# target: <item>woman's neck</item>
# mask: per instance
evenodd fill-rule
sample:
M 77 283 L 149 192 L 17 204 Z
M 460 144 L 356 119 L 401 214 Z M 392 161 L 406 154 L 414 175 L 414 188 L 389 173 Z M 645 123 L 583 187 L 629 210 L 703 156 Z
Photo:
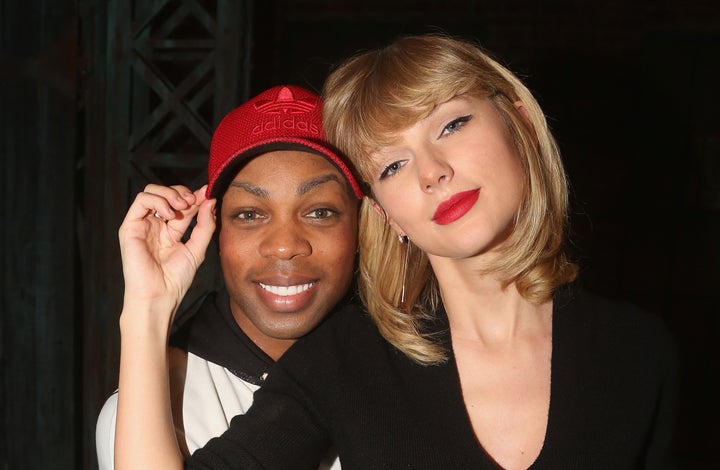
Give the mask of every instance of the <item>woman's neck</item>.
M 480 341 L 489 345 L 507 345 L 517 340 L 538 334 L 545 335 L 550 325 L 551 301 L 538 305 L 531 303 L 522 296 L 513 282 L 506 286 L 495 276 L 483 274 L 466 260 L 433 260 L 433 268 L 437 277 L 444 306 L 448 316 L 453 337 Z

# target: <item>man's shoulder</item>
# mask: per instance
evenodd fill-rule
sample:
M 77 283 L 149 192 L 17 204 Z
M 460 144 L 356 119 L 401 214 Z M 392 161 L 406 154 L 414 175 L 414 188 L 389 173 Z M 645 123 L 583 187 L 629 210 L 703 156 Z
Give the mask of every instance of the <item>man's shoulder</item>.
M 199 329 L 207 328 L 209 324 L 216 323 L 220 317 L 217 306 L 218 298 L 218 293 L 213 291 L 206 293 L 200 297 L 189 307 L 185 310 L 177 314 L 172 326 L 169 342 L 170 346 L 182 349 L 187 351 L 187 346 L 193 332 Z
M 244 381 L 259 385 L 274 361 L 251 340 L 241 329 L 230 312 L 229 297 L 225 290 L 208 294 L 196 312 L 182 323 L 170 337 L 170 346 L 180 349 L 228 370 Z
M 284 363 L 297 362 L 308 364 L 316 363 L 336 363 L 340 362 L 349 355 L 358 354 L 371 355 L 386 347 L 386 343 L 380 334 L 375 324 L 366 310 L 361 304 L 354 302 L 339 304 L 332 313 L 316 328 L 310 333 L 295 343 L 283 356 L 280 360 Z
M 360 330 L 372 334 L 377 331 L 376 327 L 369 314 L 363 305 L 357 302 L 353 301 L 338 305 L 323 323 L 311 333 L 311 335 L 328 336 L 344 336 L 349 330 L 354 331 Z

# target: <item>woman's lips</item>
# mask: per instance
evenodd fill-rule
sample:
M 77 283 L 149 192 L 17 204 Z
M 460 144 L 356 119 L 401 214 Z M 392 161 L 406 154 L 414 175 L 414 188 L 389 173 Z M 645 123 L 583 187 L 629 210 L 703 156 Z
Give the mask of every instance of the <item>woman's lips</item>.
M 480 188 L 471 190 L 465 191 L 456 194 L 447 200 L 439 204 L 433 216 L 433 221 L 440 225 L 444 225 L 449 224 L 457 220 L 466 214 L 475 204 L 479 197 Z

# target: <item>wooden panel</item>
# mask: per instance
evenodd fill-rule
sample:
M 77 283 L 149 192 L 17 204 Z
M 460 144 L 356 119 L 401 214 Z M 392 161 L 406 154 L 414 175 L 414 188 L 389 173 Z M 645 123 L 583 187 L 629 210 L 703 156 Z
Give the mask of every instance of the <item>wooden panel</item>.
M 75 196 L 77 27 L 73 1 L 36 1 L 30 2 L 4 2 L 1 14 L 20 21 L 2 21 L 0 72 L 3 80 L 0 89 L 0 154 L 2 158 L 2 228 L 0 232 L 2 251 L 2 307 L 0 311 L 0 417 L 3 429 L 0 433 L 0 469 L 59 468 L 58 461 L 66 468 L 77 468 L 77 454 L 80 430 L 77 421 L 79 371 L 77 365 L 78 312 L 76 299 L 76 240 L 74 234 L 74 200 Z M 53 14 L 38 15 L 38 10 Z
M 93 31 L 85 53 L 92 62 L 87 92 L 85 146 L 84 203 L 79 230 L 83 240 L 83 323 L 85 330 L 83 345 L 83 392 L 84 468 L 95 468 L 94 430 L 98 412 L 104 401 L 117 387 L 119 349 L 118 318 L 122 305 L 123 289 L 117 230 L 135 194 L 149 183 L 183 184 L 195 189 L 206 182 L 206 164 L 212 130 L 226 112 L 246 98 L 249 59 L 245 55 L 248 50 L 251 1 L 157 1 L 99 2 L 83 12 Z M 208 289 L 216 287 L 220 281 L 218 263 L 212 249 L 182 307 L 189 306 Z

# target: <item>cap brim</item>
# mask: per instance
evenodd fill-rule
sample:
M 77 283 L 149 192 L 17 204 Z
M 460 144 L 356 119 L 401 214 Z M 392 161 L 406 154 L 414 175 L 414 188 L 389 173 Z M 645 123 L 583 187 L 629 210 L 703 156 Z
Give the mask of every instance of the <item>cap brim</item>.
M 291 141 L 272 141 L 257 145 L 239 152 L 236 156 L 227 159 L 225 164 L 219 169 L 219 173 L 214 182 L 207 195 L 210 198 L 216 198 L 224 194 L 232 180 L 243 165 L 253 158 L 263 154 L 275 151 L 290 150 L 307 152 L 321 156 L 325 158 L 337 168 L 343 175 L 346 181 L 353 192 L 359 199 L 362 198 L 363 194 L 353 173 L 336 154 L 320 145 L 311 142 Z

